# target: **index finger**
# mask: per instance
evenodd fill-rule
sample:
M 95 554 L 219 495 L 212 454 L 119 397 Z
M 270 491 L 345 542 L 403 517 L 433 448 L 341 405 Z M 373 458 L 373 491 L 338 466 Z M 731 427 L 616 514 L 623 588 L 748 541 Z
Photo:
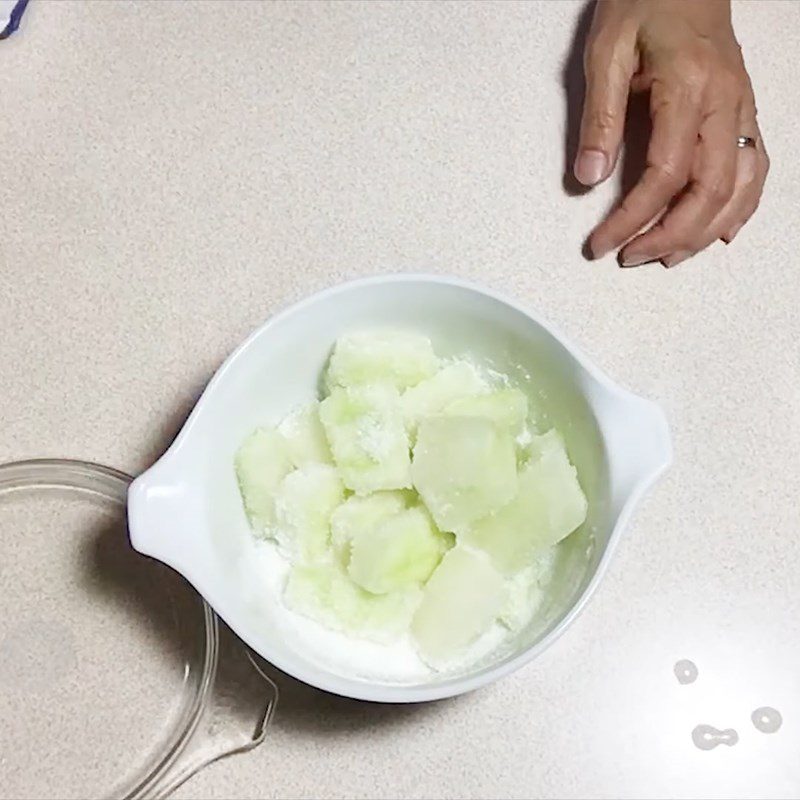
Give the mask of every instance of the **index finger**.
M 702 121 L 691 181 L 687 190 L 657 225 L 628 244 L 622 253 L 623 263 L 633 265 L 676 253 L 681 260 L 702 249 L 711 223 L 729 200 L 734 190 L 738 154 L 736 144 L 738 109 L 731 105 L 722 105 Z M 676 263 L 674 258 L 669 258 L 669 265 Z M 719 237 L 713 236 L 711 241 Z
M 595 229 L 590 238 L 591 250 L 596 258 L 618 248 L 636 234 L 664 209 L 672 199 L 687 184 L 701 120 L 700 101 L 688 87 L 666 87 L 656 82 L 652 88 L 650 105 L 653 128 L 647 154 L 647 166 L 639 181 L 610 215 Z

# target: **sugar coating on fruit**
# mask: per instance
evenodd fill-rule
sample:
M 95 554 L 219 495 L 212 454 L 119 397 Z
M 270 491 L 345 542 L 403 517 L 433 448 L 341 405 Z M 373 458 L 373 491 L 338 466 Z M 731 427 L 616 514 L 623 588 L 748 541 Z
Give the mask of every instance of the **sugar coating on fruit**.
M 274 535 L 280 547 L 292 560 L 307 563 L 324 560 L 328 552 L 330 533 L 330 520 L 334 511 L 344 498 L 344 487 L 336 470 L 331 465 L 311 464 L 294 470 L 286 476 L 277 489 L 275 496 L 275 514 Z
M 406 499 L 403 492 L 395 491 L 384 491 L 362 496 L 355 495 L 350 497 L 335 509 L 331 517 L 331 545 L 338 560 L 345 568 L 350 563 L 352 541 L 361 534 L 371 532 L 379 522 L 406 509 Z
M 556 547 L 551 547 L 541 553 L 533 563 L 506 580 L 507 595 L 506 600 L 498 616 L 499 620 L 512 632 L 518 632 L 528 625 L 539 609 L 545 598 L 545 591 L 552 577 L 557 549 Z
M 578 480 L 576 471 L 570 462 L 562 442 L 551 437 L 546 441 L 547 446 L 536 460 L 530 462 L 519 472 L 519 489 L 514 499 L 505 506 L 473 524 L 463 535 L 464 541 L 487 552 L 495 566 L 503 573 L 512 575 L 530 565 L 540 552 L 556 544 L 575 530 L 585 521 L 587 510 L 587 501 Z
M 380 383 L 388 383 L 401 390 L 415 385 L 436 372 L 439 363 L 428 338 L 418 334 L 400 331 L 373 331 L 345 334 L 337 340 L 330 360 L 325 382 L 330 390 L 337 385 L 346 387 Z
M 412 617 L 421 600 L 422 592 L 417 586 L 411 586 L 403 590 L 379 595 L 370 593 L 353 583 L 337 564 L 333 564 L 310 565 L 295 565 L 291 570 L 284 593 L 284 601 L 290 609 L 316 620 L 329 628 L 384 641 L 390 641 L 407 632 Z
M 414 485 L 441 530 L 460 533 L 480 519 L 503 507 L 515 496 L 517 489 L 516 457 L 513 439 L 508 432 L 499 428 L 488 419 L 477 417 L 436 416 L 424 419 L 419 427 L 411 471 Z
M 273 428 L 259 428 L 249 435 L 241 444 L 235 456 L 234 464 L 238 483 L 244 506 L 253 531 L 261 536 L 269 535 L 269 531 L 274 522 L 274 494 L 279 484 L 292 468 L 285 439 Z
M 320 417 L 337 467 L 345 485 L 360 495 L 374 491 L 407 488 L 411 487 L 409 444 L 403 421 L 399 394 L 396 388 L 387 384 L 334 388 L 331 393 L 320 405 Z
M 412 436 L 423 418 L 437 414 L 453 402 L 488 391 L 488 385 L 473 365 L 466 361 L 457 361 L 444 367 L 434 375 L 404 392 L 402 397 L 403 413 L 407 429 Z
M 515 436 L 522 433 L 528 413 L 528 402 L 524 393 L 515 388 L 504 388 L 485 394 L 468 397 L 462 397 L 454 401 L 445 407 L 444 411 L 445 415 L 462 416 L 476 416 L 488 419 L 500 427 L 509 431 Z
M 369 592 L 383 594 L 427 581 L 452 543 L 452 539 L 437 530 L 429 514 L 419 505 L 383 518 L 370 530 L 365 529 L 352 540 L 348 572 L 353 581 Z
M 426 585 L 422 600 L 413 618 L 411 629 L 420 654 L 426 662 L 435 667 L 450 660 L 486 632 L 501 611 L 506 598 L 506 587 L 503 579 L 483 553 L 472 551 L 462 546 L 457 546 L 446 553 Z
M 319 404 L 315 402 L 306 406 L 302 407 L 291 413 L 281 422 L 278 429 L 285 439 L 288 454 L 295 467 L 301 467 L 310 463 L 319 463 L 330 464 L 333 460 L 324 430 L 319 417 Z

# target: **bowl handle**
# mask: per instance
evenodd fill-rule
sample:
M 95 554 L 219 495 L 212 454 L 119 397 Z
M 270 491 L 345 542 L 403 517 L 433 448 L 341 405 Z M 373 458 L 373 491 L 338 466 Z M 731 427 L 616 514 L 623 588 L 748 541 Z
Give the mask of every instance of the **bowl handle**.
M 596 413 L 606 441 L 606 454 L 612 491 L 612 502 L 618 511 L 644 494 L 670 465 L 672 461 L 672 448 L 668 423 L 664 412 L 658 404 L 623 390 L 618 390 L 604 396 Z
M 195 573 L 205 560 L 199 554 L 204 545 L 202 510 L 197 503 L 196 494 L 191 491 L 185 470 L 173 468 L 165 456 L 132 482 L 129 488 L 127 505 L 129 536 L 133 548 L 142 554 L 152 557 L 170 566 L 188 578 L 196 587 L 201 576 Z

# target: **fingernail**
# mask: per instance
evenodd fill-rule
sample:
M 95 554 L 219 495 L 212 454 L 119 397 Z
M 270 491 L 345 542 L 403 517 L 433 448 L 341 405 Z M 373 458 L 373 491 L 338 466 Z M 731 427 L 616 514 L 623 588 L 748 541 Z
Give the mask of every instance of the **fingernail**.
M 594 259 L 598 259 L 603 257 L 609 252 L 610 248 L 605 245 L 601 242 L 596 242 L 590 238 L 589 243 L 589 249 Z
M 623 267 L 633 267 L 641 265 L 653 260 L 654 257 L 649 255 L 626 254 L 621 257 L 620 262 Z
M 735 226 L 729 231 L 727 235 L 721 237 L 726 244 L 730 244 L 734 239 L 743 226 L 743 223 Z
M 587 186 L 593 186 L 602 180 L 605 176 L 608 164 L 608 159 L 605 153 L 599 150 L 593 149 L 586 149 L 581 150 L 576 160 L 574 170 L 575 176 L 579 182 Z
M 693 254 L 688 251 L 678 251 L 662 259 L 663 265 L 667 268 L 671 268 L 688 259 Z

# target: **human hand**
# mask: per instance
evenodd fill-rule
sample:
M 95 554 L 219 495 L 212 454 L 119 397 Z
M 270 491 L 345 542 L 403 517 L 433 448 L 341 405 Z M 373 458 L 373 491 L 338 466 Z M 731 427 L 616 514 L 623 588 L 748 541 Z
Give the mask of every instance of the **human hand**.
M 729 243 L 757 208 L 770 163 L 758 128 L 752 87 L 731 24 L 729 0 L 598 0 L 585 52 L 586 89 L 579 147 L 574 169 L 576 178 L 585 185 L 595 185 L 610 176 L 619 154 L 629 93 L 649 91 L 652 128 L 644 174 L 619 205 L 591 234 L 589 244 L 595 259 L 621 247 L 620 262 L 626 267 L 660 259 L 669 268 L 700 251 L 719 238 Z M 738 146 L 739 136 L 755 141 L 755 146 Z

